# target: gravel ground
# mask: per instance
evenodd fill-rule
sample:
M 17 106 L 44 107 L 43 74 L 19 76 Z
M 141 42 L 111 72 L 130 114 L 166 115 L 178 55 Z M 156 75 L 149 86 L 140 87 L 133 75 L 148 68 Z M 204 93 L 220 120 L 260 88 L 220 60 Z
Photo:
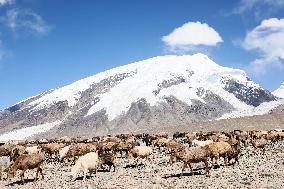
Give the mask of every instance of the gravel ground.
M 11 188 L 31 189 L 40 188 L 60 188 L 77 189 L 106 188 L 110 189 L 127 188 L 155 189 L 166 188 L 239 188 L 271 188 L 279 189 L 284 188 L 284 140 L 276 144 L 267 146 L 264 156 L 261 152 L 257 152 L 250 146 L 242 149 L 239 165 L 232 165 L 227 168 L 221 165 L 220 168 L 211 168 L 209 178 L 204 175 L 203 163 L 193 165 L 194 175 L 191 174 L 189 168 L 185 170 L 184 176 L 180 177 L 182 163 L 167 164 L 169 156 L 156 150 L 155 149 L 150 161 L 144 167 L 142 164 L 135 168 L 130 168 L 131 162 L 123 158 L 116 158 L 117 168 L 115 172 L 105 172 L 101 169 L 96 176 L 89 177 L 84 183 L 81 176 L 75 181 L 70 181 L 69 174 L 70 166 L 65 166 L 53 163 L 45 163 L 43 166 L 44 180 L 32 182 L 36 171 L 28 171 L 25 176 L 27 184 L 19 185 L 19 176 L 9 181 L 0 181 L 0 189 Z

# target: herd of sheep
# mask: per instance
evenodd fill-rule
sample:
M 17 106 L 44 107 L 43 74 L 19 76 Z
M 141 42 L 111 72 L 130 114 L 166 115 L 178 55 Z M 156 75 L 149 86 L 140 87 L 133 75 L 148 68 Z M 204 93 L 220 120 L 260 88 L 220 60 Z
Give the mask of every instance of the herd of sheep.
M 206 132 L 182 133 L 176 132 L 173 136 L 169 137 L 167 133 L 161 133 L 154 135 L 144 133 L 135 135 L 133 134 L 121 134 L 114 136 L 109 135 L 107 136 L 89 138 L 79 137 L 64 137 L 56 139 L 50 139 L 16 141 L 12 141 L 4 143 L 0 146 L 0 157 L 7 156 L 7 162 L 1 162 L 0 169 L 0 179 L 10 180 L 16 176 L 18 171 L 20 171 L 21 183 L 24 184 L 25 171 L 35 169 L 36 171 L 35 181 L 38 179 L 39 175 L 44 178 L 42 167 L 43 162 L 52 162 L 64 165 L 72 166 L 70 173 L 70 183 L 82 174 L 84 181 L 89 173 L 96 175 L 98 169 L 104 168 L 108 171 L 115 171 L 116 167 L 115 158 L 123 158 L 128 161 L 132 162 L 131 167 L 136 168 L 140 159 L 146 167 L 151 161 L 150 157 L 154 149 L 168 156 L 169 166 L 178 161 L 183 162 L 182 176 L 185 168 L 189 167 L 192 173 L 192 164 L 195 163 L 203 162 L 205 166 L 205 173 L 208 177 L 211 166 L 218 167 L 220 162 L 219 159 L 224 158 L 224 167 L 237 163 L 242 147 L 252 145 L 257 153 L 265 153 L 265 148 L 268 144 L 277 142 L 284 139 L 284 130 L 260 131 L 247 131 L 235 130 L 231 132 Z

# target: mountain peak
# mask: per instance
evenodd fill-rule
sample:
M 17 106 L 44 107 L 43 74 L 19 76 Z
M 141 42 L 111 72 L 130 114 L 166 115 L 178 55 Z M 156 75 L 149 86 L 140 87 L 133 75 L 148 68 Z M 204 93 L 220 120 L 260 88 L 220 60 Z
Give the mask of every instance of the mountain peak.
M 284 98 L 284 82 L 283 82 L 278 89 L 277 89 L 272 93 L 276 96 L 282 98 Z

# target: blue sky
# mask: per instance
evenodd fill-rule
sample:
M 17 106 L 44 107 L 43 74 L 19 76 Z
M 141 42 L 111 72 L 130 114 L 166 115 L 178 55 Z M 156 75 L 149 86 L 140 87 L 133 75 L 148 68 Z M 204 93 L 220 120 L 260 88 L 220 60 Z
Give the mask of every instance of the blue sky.
M 284 80 L 284 50 L 284 38 L 280 38 L 284 31 L 284 0 L 248 0 L 244 1 L 228 0 L 184 0 L 128 0 L 102 0 L 98 1 L 94 0 L 62 0 L 58 1 L 52 0 L 48 1 L 38 0 L 0 0 L 0 109 L 10 106 L 19 101 L 50 89 L 66 85 L 80 79 L 117 66 L 165 54 L 190 54 L 200 51 L 207 54 L 217 63 L 224 66 L 238 68 L 246 70 L 250 77 L 267 89 L 272 90 L 277 89 Z M 186 50 L 172 50 L 162 37 L 170 34 L 176 29 L 187 23 L 206 25 L 218 33 L 223 40 L 213 45 L 204 44 L 198 45 L 186 44 Z M 269 49 L 276 49 L 275 53 Z

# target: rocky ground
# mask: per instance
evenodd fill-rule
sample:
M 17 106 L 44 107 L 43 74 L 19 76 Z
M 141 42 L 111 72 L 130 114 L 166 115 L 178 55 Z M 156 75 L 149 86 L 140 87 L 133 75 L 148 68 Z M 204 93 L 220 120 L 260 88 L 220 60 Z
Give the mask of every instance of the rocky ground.
M 284 141 L 277 144 L 267 146 L 266 151 L 264 155 L 256 151 L 250 146 L 242 149 L 239 165 L 232 165 L 227 168 L 221 165 L 221 168 L 211 168 L 209 178 L 204 175 L 203 163 L 193 165 L 195 175 L 191 175 L 189 167 L 185 172 L 184 176 L 180 176 L 182 163 L 167 164 L 169 156 L 154 149 L 154 154 L 150 157 L 151 161 L 144 167 L 142 164 L 137 168 L 130 168 L 131 162 L 123 158 L 116 158 L 117 168 L 115 172 L 109 172 L 99 171 L 97 175 L 90 177 L 84 182 L 80 176 L 76 181 L 70 181 L 69 174 L 70 166 L 65 166 L 53 163 L 45 163 L 43 167 L 45 179 L 33 182 L 35 171 L 29 171 L 26 175 L 26 184 L 22 185 L 19 184 L 19 176 L 9 181 L 0 181 L 0 189 L 11 188 L 31 189 L 40 188 L 72 188 L 76 189 L 105 188 L 139 188 L 143 189 L 148 188 L 158 189 L 163 188 L 247 188 L 273 188 L 277 189 L 284 188 Z

